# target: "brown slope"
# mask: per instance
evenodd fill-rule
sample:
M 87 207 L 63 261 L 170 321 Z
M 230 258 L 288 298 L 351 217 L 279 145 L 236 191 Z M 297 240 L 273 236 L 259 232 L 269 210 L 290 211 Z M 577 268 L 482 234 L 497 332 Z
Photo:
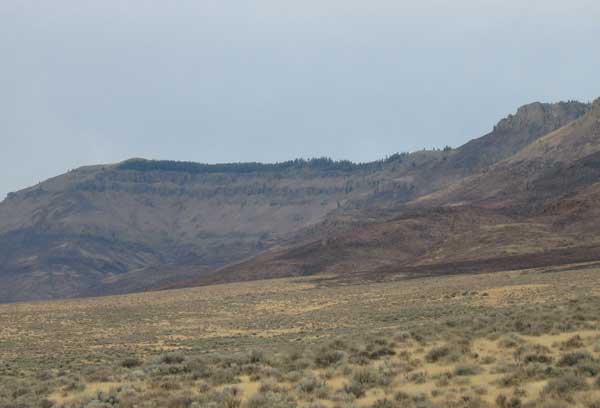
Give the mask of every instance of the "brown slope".
M 413 168 L 442 158 L 444 153 L 432 151 L 403 156 L 406 161 L 394 160 L 369 166 L 348 166 L 344 164 L 327 168 L 305 164 L 287 169 L 260 168 L 256 170 L 197 172 L 149 168 L 140 170 L 125 169 L 118 165 L 89 167 L 76 170 L 9 196 L 0 207 L 0 301 L 6 301 L 108 294 L 159 288 L 190 278 L 190 274 L 201 275 L 203 271 L 255 254 L 301 229 L 317 223 L 338 206 L 376 194 L 379 186 Z
M 431 160 L 414 163 L 402 172 L 400 177 L 380 184 L 376 195 L 368 197 L 361 202 L 355 202 L 354 205 L 387 207 L 410 201 L 439 190 L 443 190 L 466 177 L 473 176 L 514 155 L 533 142 L 581 117 L 590 111 L 592 105 L 573 101 L 548 104 L 536 102 L 522 106 L 515 113 L 499 121 L 490 133 L 473 140 L 458 148 L 445 152 L 441 160 Z M 404 162 L 411 162 L 416 155 L 413 155 Z
M 230 279 L 241 279 L 322 272 L 369 271 L 376 268 L 407 264 L 409 259 L 425 257 L 443 243 L 450 231 L 467 231 L 479 219 L 504 219 L 501 213 L 431 213 L 427 210 L 399 214 L 398 206 L 470 175 L 481 168 L 506 158 L 522 146 L 567 123 L 590 108 L 584 104 L 571 102 L 556 104 L 533 104 L 522 108 L 514 115 L 500 122 L 491 133 L 458 149 L 447 151 L 426 151 L 393 156 L 388 160 L 368 166 L 304 166 L 287 168 L 241 164 L 233 171 L 226 165 L 217 165 L 209 171 L 192 172 L 184 162 L 165 168 L 154 162 L 134 162 L 134 166 L 112 165 L 81 168 L 12 195 L 0 205 L 0 301 L 9 301 L 122 293 Z M 241 265 L 259 264 L 252 257 L 266 248 L 276 248 L 264 255 L 271 267 L 230 274 L 231 267 L 210 273 L 222 266 L 251 257 Z M 277 248 L 293 242 L 307 243 L 290 252 Z
M 553 104 L 545 104 L 537 102 L 520 107 L 515 114 L 501 120 L 489 134 L 469 142 L 460 148 L 456 155 L 452 157 L 448 164 L 448 168 L 455 168 L 463 170 L 465 175 L 477 173 L 494 164 L 514 155 L 541 137 L 550 133 L 581 117 L 590 110 L 590 105 L 577 102 L 561 102 Z
M 589 112 L 576 120 L 538 139 L 524 148 L 514 155 L 491 166 L 481 173 L 464 179 L 448 188 L 439 190 L 431 195 L 420 197 L 419 205 L 436 205 L 467 202 L 490 207 L 522 207 L 527 202 L 538 206 L 544 199 L 559 196 L 572 190 L 578 184 L 588 185 L 596 181 L 594 171 L 585 179 L 585 175 L 593 166 L 595 154 L 600 153 L 600 99 L 595 101 Z
M 331 229 L 324 223 L 320 229 L 326 238 L 313 240 L 299 246 L 266 252 L 255 258 L 220 270 L 197 283 L 316 273 L 331 273 L 342 278 L 348 275 L 377 276 L 384 272 L 403 275 L 484 270 L 514 269 L 600 259 L 600 242 L 595 233 L 600 227 L 597 206 L 600 190 L 600 101 L 596 101 L 591 110 L 582 117 L 526 146 L 514 155 L 453 186 L 396 209 L 397 217 L 361 213 L 341 227 Z
M 359 226 L 330 234 L 324 239 L 312 241 L 298 246 L 268 251 L 243 263 L 228 266 L 196 281 L 198 284 L 288 276 L 320 273 L 331 274 L 344 278 L 348 276 L 376 276 L 381 273 L 413 274 L 418 273 L 440 273 L 445 269 L 447 273 L 470 272 L 477 268 L 484 270 L 498 270 L 551 264 L 555 257 L 557 263 L 578 261 L 569 257 L 562 250 L 579 246 L 589 248 L 571 252 L 572 257 L 587 256 L 600 257 L 600 252 L 593 241 L 582 243 L 576 235 L 554 225 L 550 217 L 529 218 L 505 213 L 501 210 L 464 206 L 442 208 L 424 209 L 416 213 L 408 209 L 398 210 L 403 214 L 396 219 Z

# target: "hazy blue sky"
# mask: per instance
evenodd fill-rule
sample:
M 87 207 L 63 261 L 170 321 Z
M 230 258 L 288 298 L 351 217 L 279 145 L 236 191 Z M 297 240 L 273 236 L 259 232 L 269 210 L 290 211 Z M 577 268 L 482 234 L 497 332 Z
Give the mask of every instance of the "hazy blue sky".
M 135 156 L 213 162 L 246 161 L 276 161 L 299 157 L 328 156 L 367 162 L 394 152 L 461 144 L 490 130 L 496 121 L 526 102 L 568 99 L 590 100 L 600 96 L 600 3 L 596 0 L 298 0 L 194 0 L 153 1 L 97 0 L 1 0 L 0 9 L 0 196 L 80 165 L 116 161 Z

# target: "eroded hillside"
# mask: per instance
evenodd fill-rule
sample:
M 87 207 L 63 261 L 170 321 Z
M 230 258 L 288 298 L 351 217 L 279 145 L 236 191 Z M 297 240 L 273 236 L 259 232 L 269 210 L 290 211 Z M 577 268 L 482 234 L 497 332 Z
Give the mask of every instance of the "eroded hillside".
M 200 278 L 198 283 L 232 280 L 255 279 L 260 276 L 281 276 L 310 274 L 316 271 L 334 274 L 340 281 L 355 276 L 377 278 L 386 275 L 401 277 L 501 270 L 509 270 L 595 260 L 600 259 L 600 241 L 595 233 L 599 229 L 596 202 L 600 191 L 598 157 L 600 149 L 600 103 L 598 100 L 585 115 L 527 145 L 516 153 L 487 167 L 483 170 L 415 200 L 384 209 L 376 206 L 360 211 L 341 211 L 330 217 L 300 244 L 266 251 L 257 257 Z M 518 123 L 517 129 L 524 128 L 520 120 L 512 118 L 508 122 Z M 460 154 L 460 149 L 449 161 Z M 519 112 L 528 112 L 533 106 Z
M 247 163 L 214 165 L 136 159 L 113 165 L 83 167 L 10 195 L 0 206 L 0 302 L 111 294 L 225 281 L 331 272 L 339 274 L 364 273 L 424 264 L 477 260 L 483 256 L 524 255 L 526 246 L 572 247 L 575 234 L 565 235 L 561 229 L 514 210 L 531 197 L 527 191 L 542 190 L 535 195 L 559 197 L 555 173 L 570 174 L 586 187 L 596 180 L 593 155 L 598 145 L 590 105 L 568 102 L 556 104 L 530 103 L 497 124 L 492 132 L 459 148 L 390 155 L 386 160 L 362 164 L 321 159 L 270 164 Z M 569 203 L 545 201 L 536 207 L 553 211 Z M 547 160 L 540 171 L 539 160 L 528 159 L 541 156 Z M 560 161 L 551 154 L 557 150 L 565 160 Z M 575 144 L 561 143 L 573 139 L 582 141 Z M 484 242 L 492 246 L 470 244 Z

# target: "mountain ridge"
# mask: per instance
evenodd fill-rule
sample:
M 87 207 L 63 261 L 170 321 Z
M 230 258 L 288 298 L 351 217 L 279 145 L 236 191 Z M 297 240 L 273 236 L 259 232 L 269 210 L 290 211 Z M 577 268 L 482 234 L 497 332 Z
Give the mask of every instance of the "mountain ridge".
M 439 241 L 455 230 L 465 235 L 476 218 L 493 227 L 515 219 L 493 209 L 463 206 L 449 212 L 435 210 L 435 206 L 456 205 L 467 196 L 463 188 L 498 167 L 510 165 L 509 159 L 548 135 L 574 125 L 583 136 L 594 131 L 576 124 L 597 110 L 597 100 L 593 105 L 574 102 L 526 105 L 499 122 L 490 133 L 458 148 L 398 154 L 366 164 L 327 159 L 295 160 L 274 164 L 242 163 L 206 165 L 198 163 L 134 159 L 110 165 L 86 166 L 9 195 L 0 205 L 0 301 L 12 301 L 100 295 L 237 280 L 326 272 L 344 274 L 345 268 L 369 271 L 428 263 L 427 258 L 437 259 L 436 251 L 448 251 Z M 548 242 L 561 238 L 559 233 L 546 226 L 541 231 Z M 259 260 L 274 262 L 283 268 L 261 268 Z M 550 177 L 538 186 L 554 186 L 554 178 Z M 507 241 L 510 234 L 497 232 L 495 236 Z M 591 183 L 577 171 L 581 183 Z M 458 261 L 455 256 L 437 258 Z M 588 169 L 588 161 L 579 164 Z M 315 256 L 314 262 L 304 258 Z
M 597 213 L 593 204 L 600 191 L 600 153 L 586 154 L 591 151 L 597 152 L 600 147 L 600 128 L 593 125 L 600 122 L 600 111 L 596 102 L 582 117 L 537 140 L 543 144 L 561 134 L 569 160 L 563 162 L 559 149 L 555 159 L 544 168 L 537 165 L 537 157 L 515 155 L 489 167 L 485 172 L 468 177 L 449 187 L 418 199 L 397 209 L 397 217 L 387 219 L 380 215 L 373 223 L 335 230 L 324 240 L 317 240 L 303 244 L 306 252 L 299 257 L 293 254 L 299 250 L 292 248 L 274 253 L 261 255 L 261 259 L 220 271 L 221 276 L 213 276 L 211 283 L 220 281 L 223 276 L 236 275 L 236 281 L 267 272 L 271 276 L 284 276 L 288 274 L 302 274 L 315 268 L 329 273 L 341 275 L 362 269 L 372 276 L 384 270 L 400 275 L 408 270 L 414 273 L 428 274 L 432 269 L 464 267 L 470 262 L 488 270 L 515 267 L 514 260 L 518 258 L 521 266 L 545 266 L 553 262 L 558 264 L 600 258 L 600 243 L 595 237 Z M 407 251 L 408 255 L 394 261 L 394 255 L 407 243 L 418 246 L 420 241 L 421 248 Z M 337 242 L 341 248 L 353 248 L 348 252 L 328 248 L 329 242 Z M 582 139 L 588 141 L 586 150 L 571 148 L 579 146 Z M 556 184 L 556 180 L 570 175 L 571 179 Z M 380 259 L 385 259 L 389 265 L 377 265 Z M 370 248 L 371 242 L 376 242 L 375 248 Z

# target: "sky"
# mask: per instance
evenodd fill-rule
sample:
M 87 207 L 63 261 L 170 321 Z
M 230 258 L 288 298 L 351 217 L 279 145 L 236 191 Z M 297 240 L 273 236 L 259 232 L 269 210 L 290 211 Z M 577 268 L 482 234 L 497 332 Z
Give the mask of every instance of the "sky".
M 0 200 L 7 194 L 82 165 L 117 162 L 132 157 L 197 161 L 201 162 L 276 161 L 324 156 L 368 162 L 396 152 L 460 145 L 491 130 L 496 121 L 532 101 L 592 100 L 600 96 L 598 73 L 600 66 L 600 3 L 596 0 L 297 0 L 136 0 L 1 0 L 0 11 Z

